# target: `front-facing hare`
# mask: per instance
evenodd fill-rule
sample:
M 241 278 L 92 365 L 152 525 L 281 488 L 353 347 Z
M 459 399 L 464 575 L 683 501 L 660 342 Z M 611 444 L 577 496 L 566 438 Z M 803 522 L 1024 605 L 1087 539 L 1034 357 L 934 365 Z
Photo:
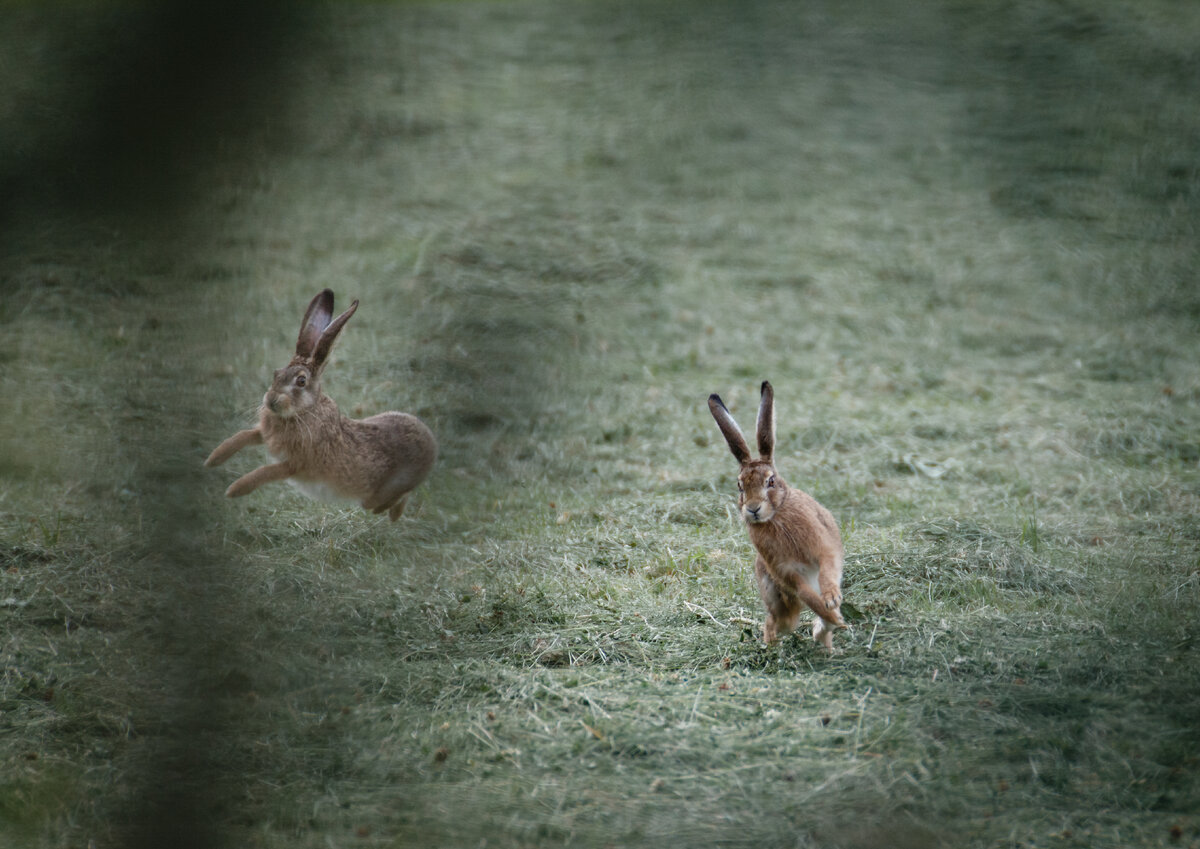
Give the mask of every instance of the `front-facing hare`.
M 805 605 L 818 615 L 813 622 L 813 637 L 827 649 L 832 649 L 832 630 L 846 627 L 840 612 L 844 552 L 839 528 L 831 513 L 807 493 L 788 486 L 775 470 L 773 455 L 775 438 L 773 390 L 769 382 L 762 383 L 757 425 L 758 459 L 753 459 L 742 432 L 718 395 L 709 395 L 708 406 L 740 467 L 738 478 L 738 507 L 756 551 L 755 570 L 756 582 L 767 612 L 763 637 L 766 644 L 794 630 Z
M 207 467 L 218 466 L 243 447 L 264 443 L 274 462 L 260 467 L 235 480 L 225 492 L 230 498 L 246 495 L 265 483 L 286 479 L 311 497 L 333 496 L 356 500 L 373 513 L 387 512 L 394 522 L 402 513 L 408 494 L 429 475 L 437 456 L 437 442 L 428 427 L 414 415 L 398 412 L 386 412 L 360 420 L 347 419 L 321 390 L 321 374 L 337 337 L 358 306 L 357 300 L 342 314 L 333 319 L 334 295 L 326 288 L 311 301 L 303 320 L 294 355 L 286 367 L 277 370 L 260 408 L 258 426 L 238 432 L 221 443 L 204 462 Z

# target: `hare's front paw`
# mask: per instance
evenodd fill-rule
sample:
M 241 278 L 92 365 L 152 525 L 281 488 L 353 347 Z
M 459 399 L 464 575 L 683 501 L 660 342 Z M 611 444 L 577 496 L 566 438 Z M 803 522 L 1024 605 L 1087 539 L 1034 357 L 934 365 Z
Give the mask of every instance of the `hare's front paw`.
M 827 609 L 836 609 L 840 607 L 843 599 L 839 588 L 835 586 L 822 589 L 822 597 L 825 603 Z

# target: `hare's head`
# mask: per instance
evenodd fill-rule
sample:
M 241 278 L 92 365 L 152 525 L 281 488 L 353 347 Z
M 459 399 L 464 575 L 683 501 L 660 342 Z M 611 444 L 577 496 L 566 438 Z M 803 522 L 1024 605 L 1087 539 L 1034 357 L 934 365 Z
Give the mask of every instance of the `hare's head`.
M 263 400 L 264 406 L 280 418 L 288 418 L 316 404 L 321 397 L 320 378 L 333 345 L 345 324 L 358 307 L 358 300 L 353 301 L 350 308 L 335 318 L 332 317 L 334 294 L 326 288 L 311 301 L 302 322 L 295 353 L 288 365 L 275 371 L 273 381 Z
M 739 427 L 718 395 L 710 395 L 708 402 L 710 410 L 740 467 L 738 478 L 738 508 L 747 523 L 753 524 L 770 521 L 789 488 L 776 471 L 773 460 L 775 437 L 773 390 L 769 382 L 764 381 L 761 388 L 761 397 L 756 430 L 759 457 L 754 459 Z
M 274 414 L 282 418 L 288 418 L 315 404 L 320 394 L 318 375 L 305 363 L 293 360 L 289 365 L 275 371 L 272 384 L 264 396 L 263 403 Z
M 738 478 L 738 507 L 745 521 L 752 524 L 770 521 L 773 517 L 787 490 L 787 485 L 778 475 L 772 463 L 762 460 L 756 460 L 741 468 Z

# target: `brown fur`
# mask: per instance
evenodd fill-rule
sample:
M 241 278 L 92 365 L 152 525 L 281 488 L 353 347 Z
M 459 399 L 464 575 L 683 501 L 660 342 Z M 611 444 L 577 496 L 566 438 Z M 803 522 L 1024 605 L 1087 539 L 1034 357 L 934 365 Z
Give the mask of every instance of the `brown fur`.
M 247 494 L 267 482 L 289 479 L 308 492 L 315 490 L 360 501 L 363 507 L 376 513 L 387 512 L 394 522 L 402 513 L 408 494 L 428 476 L 436 460 L 437 446 L 432 433 L 419 418 L 406 413 L 388 412 L 360 420 L 347 419 L 320 389 L 320 378 L 327 358 L 341 329 L 357 307 L 357 301 L 344 313 L 331 321 L 334 294 L 326 289 L 311 301 L 301 328 L 295 355 L 286 367 L 277 371 L 260 407 L 258 427 L 238 432 L 216 447 L 204 465 L 216 467 L 247 445 L 264 443 L 275 462 L 258 468 L 233 482 L 225 494 L 231 498 Z
M 757 429 L 759 459 L 752 459 L 745 438 L 718 395 L 709 397 L 709 407 L 740 467 L 738 507 L 757 553 L 755 564 L 756 582 L 767 613 L 764 625 L 764 642 L 771 643 L 780 635 L 794 630 L 805 605 L 818 615 L 813 622 L 813 638 L 831 650 L 833 630 L 847 627 L 840 613 L 844 553 L 840 533 L 832 514 L 808 494 L 788 486 L 775 470 L 773 455 L 775 433 L 773 391 L 768 381 L 763 383 Z

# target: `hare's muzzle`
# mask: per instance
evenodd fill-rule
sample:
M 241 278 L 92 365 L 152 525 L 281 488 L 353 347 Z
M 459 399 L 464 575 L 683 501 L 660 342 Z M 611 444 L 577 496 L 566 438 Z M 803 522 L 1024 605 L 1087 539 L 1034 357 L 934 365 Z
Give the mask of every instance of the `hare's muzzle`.
M 265 399 L 266 406 L 274 415 L 285 418 L 291 415 L 293 411 L 293 406 L 291 398 L 282 394 L 268 393 Z

